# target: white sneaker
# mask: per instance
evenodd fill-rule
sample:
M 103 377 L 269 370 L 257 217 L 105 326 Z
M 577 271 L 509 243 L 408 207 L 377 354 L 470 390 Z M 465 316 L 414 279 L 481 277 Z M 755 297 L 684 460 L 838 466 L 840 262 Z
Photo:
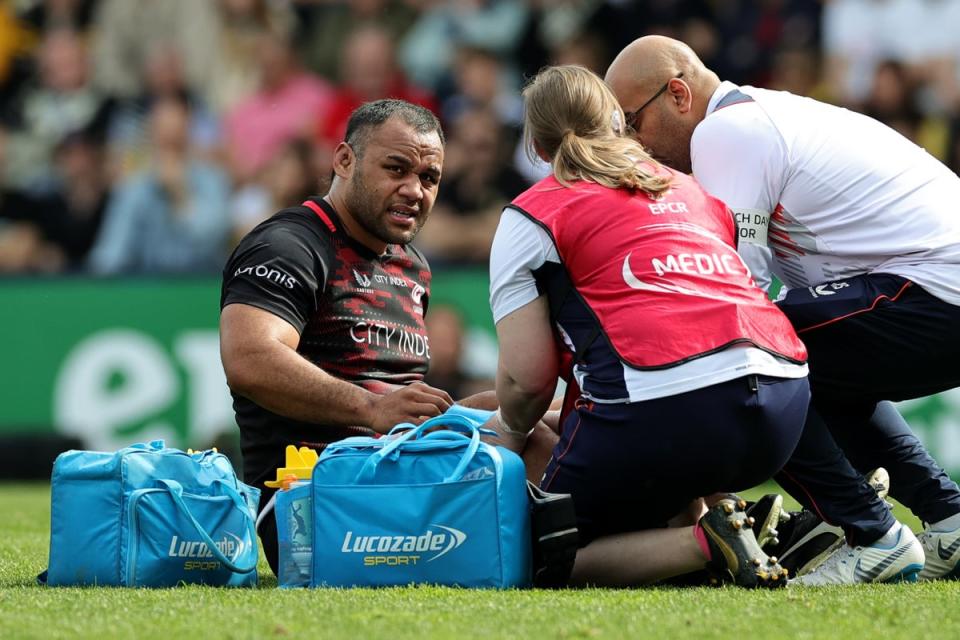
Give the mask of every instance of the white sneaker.
M 896 542 L 889 546 L 875 545 L 851 547 L 844 544 L 824 560 L 822 564 L 805 575 L 790 581 L 790 586 L 817 586 L 835 584 L 847 584 L 893 582 L 915 582 L 924 565 L 923 549 L 916 537 L 909 528 L 897 523 L 899 529 Z
M 960 528 L 949 531 L 933 531 L 928 528 L 918 536 L 925 553 L 925 565 L 919 576 L 919 580 L 952 579 L 960 579 Z

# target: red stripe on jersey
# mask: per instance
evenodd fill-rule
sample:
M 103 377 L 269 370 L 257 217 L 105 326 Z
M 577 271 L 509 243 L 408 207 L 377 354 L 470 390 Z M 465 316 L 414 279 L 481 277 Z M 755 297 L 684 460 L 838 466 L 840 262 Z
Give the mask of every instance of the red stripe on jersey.
M 301 203 L 315 212 L 321 219 L 332 233 L 336 231 L 336 227 L 324 210 L 315 202 L 311 200 L 308 200 Z

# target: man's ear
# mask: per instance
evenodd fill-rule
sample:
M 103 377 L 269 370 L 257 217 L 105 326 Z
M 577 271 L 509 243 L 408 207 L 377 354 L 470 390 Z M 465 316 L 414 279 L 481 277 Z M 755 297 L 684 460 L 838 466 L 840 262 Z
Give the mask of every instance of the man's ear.
M 669 81 L 668 90 L 670 98 L 677 106 L 680 113 L 686 113 L 691 110 L 693 102 L 692 91 L 689 85 L 681 78 L 675 78 Z
M 346 180 L 351 178 L 356 162 L 356 156 L 351 146 L 345 142 L 340 142 L 334 150 L 333 159 L 333 170 L 336 176 Z

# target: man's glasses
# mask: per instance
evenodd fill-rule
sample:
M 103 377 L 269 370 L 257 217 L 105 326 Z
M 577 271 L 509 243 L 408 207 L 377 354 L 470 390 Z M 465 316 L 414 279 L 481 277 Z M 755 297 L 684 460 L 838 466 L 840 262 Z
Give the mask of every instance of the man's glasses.
M 669 80 L 651 97 L 638 108 L 630 112 L 625 112 L 625 119 L 626 123 L 630 128 L 635 130 L 637 129 L 636 124 L 637 118 L 641 112 L 659 97 L 668 89 L 670 80 L 682 78 L 684 74 L 681 71 L 679 74 Z

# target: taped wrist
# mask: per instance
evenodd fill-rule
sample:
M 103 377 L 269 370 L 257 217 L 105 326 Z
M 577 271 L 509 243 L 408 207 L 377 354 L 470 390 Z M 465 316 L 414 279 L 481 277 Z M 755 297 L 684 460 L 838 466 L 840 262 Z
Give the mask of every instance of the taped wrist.
M 509 435 L 526 439 L 534 431 L 534 427 L 524 431 L 515 429 L 506 422 L 502 415 L 501 411 L 498 409 L 496 412 L 497 419 L 504 431 Z

